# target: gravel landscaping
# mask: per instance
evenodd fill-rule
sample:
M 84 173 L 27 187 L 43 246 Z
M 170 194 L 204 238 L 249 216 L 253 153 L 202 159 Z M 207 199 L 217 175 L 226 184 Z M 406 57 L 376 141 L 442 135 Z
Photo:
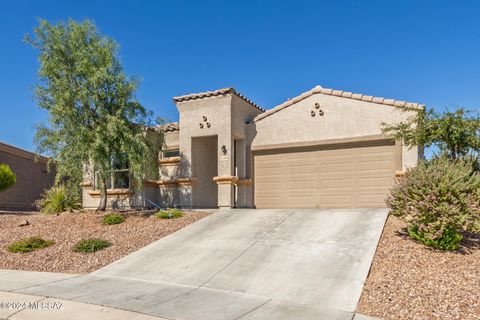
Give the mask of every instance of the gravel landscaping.
M 176 231 L 208 215 L 209 212 L 191 211 L 176 219 L 159 219 L 152 215 L 142 214 L 138 212 L 130 212 L 122 213 L 127 217 L 123 223 L 112 225 L 105 225 L 102 221 L 103 215 L 92 212 L 70 213 L 63 213 L 59 215 L 4 213 L 0 213 L 0 269 L 9 269 L 56 272 L 77 273 L 88 273 L 106 265 L 150 243 Z M 55 242 L 52 246 L 29 253 L 11 253 L 5 249 L 11 242 L 33 236 L 38 236 Z M 74 245 L 80 240 L 88 238 L 99 238 L 109 241 L 112 245 L 106 249 L 93 253 L 78 253 L 73 251 Z M 21 225 L 27 220 L 29 225 Z
M 405 224 L 397 218 L 390 216 L 387 222 L 374 259 L 371 271 L 363 291 L 357 311 L 367 315 L 388 319 L 480 319 L 480 235 L 467 235 L 459 252 L 443 252 L 430 249 L 409 239 L 403 230 Z

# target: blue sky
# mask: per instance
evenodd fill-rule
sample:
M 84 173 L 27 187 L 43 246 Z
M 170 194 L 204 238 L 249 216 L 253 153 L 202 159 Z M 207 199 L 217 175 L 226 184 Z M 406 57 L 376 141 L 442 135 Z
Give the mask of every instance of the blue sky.
M 78 20 L 89 18 L 94 20 L 101 32 L 119 41 L 121 59 L 128 74 L 139 76 L 143 80 L 137 95 L 140 102 L 157 114 L 175 121 L 178 117 L 172 96 L 232 86 L 266 109 L 270 108 L 317 85 L 325 87 L 422 103 L 440 110 L 460 105 L 478 110 L 480 102 L 480 3 L 476 1 L 275 1 L 122 1 L 27 1 L 17 0 L 0 3 L 0 40 L 2 44 L 0 56 L 0 141 L 31 150 L 35 124 L 46 121 L 46 114 L 36 106 L 32 93 L 38 67 L 36 51 L 22 42 L 23 35 L 31 32 L 39 17 L 55 22 L 71 17 Z

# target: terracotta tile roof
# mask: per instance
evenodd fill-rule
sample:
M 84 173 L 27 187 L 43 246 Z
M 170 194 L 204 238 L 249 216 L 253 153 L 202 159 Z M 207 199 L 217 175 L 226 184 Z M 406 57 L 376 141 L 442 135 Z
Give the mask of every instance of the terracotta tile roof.
M 169 123 L 161 125 L 156 126 L 153 128 L 157 131 L 164 132 L 175 132 L 180 130 L 180 126 L 179 126 L 178 122 L 171 122 L 173 123 Z
M 220 96 L 230 94 L 234 94 L 261 111 L 264 112 L 265 110 L 249 99 L 243 95 L 239 93 L 233 88 L 222 88 L 224 89 L 219 89 L 217 90 L 198 93 L 195 93 L 186 95 L 174 97 L 173 100 L 175 103 L 180 102 L 193 100 L 206 98 L 211 97 Z
M 377 97 L 355 93 L 339 90 L 323 88 L 321 86 L 317 86 L 312 89 L 273 108 L 269 110 L 264 113 L 258 115 L 253 121 L 257 121 L 277 112 L 296 103 L 314 94 L 322 94 L 336 96 L 344 98 L 359 100 L 363 101 L 368 102 L 399 107 L 416 109 L 420 110 L 425 108 L 425 105 L 422 104 L 409 102 L 391 99 L 387 99 L 382 97 Z

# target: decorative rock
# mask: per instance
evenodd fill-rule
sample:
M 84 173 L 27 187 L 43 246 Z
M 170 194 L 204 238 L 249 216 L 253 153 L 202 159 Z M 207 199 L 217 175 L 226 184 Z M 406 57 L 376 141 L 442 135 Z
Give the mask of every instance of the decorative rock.
M 30 225 L 29 221 L 27 220 L 23 220 L 25 221 L 21 221 L 23 222 L 18 225 L 18 226 L 23 227 L 21 226 L 26 226 Z

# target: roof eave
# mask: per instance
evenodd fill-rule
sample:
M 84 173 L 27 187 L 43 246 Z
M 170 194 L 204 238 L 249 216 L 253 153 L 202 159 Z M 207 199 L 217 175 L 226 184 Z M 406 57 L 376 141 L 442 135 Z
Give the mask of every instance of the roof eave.
M 317 86 L 312 89 L 308 91 L 303 93 L 298 96 L 287 101 L 261 114 L 254 118 L 254 123 L 269 116 L 290 106 L 315 94 L 322 94 L 363 101 L 377 104 L 388 105 L 395 107 L 404 108 L 408 108 L 419 111 L 426 109 L 424 104 L 422 104 L 409 102 L 392 99 L 387 99 L 382 97 L 378 97 L 355 93 L 339 90 L 324 88 Z
M 228 95 L 235 95 L 248 103 L 255 108 L 265 113 L 265 109 L 264 109 L 245 96 L 241 94 L 231 87 L 228 88 L 225 88 L 212 91 L 208 91 L 199 93 L 195 93 L 181 96 L 173 97 L 173 102 L 176 104 L 182 102 L 214 97 Z

